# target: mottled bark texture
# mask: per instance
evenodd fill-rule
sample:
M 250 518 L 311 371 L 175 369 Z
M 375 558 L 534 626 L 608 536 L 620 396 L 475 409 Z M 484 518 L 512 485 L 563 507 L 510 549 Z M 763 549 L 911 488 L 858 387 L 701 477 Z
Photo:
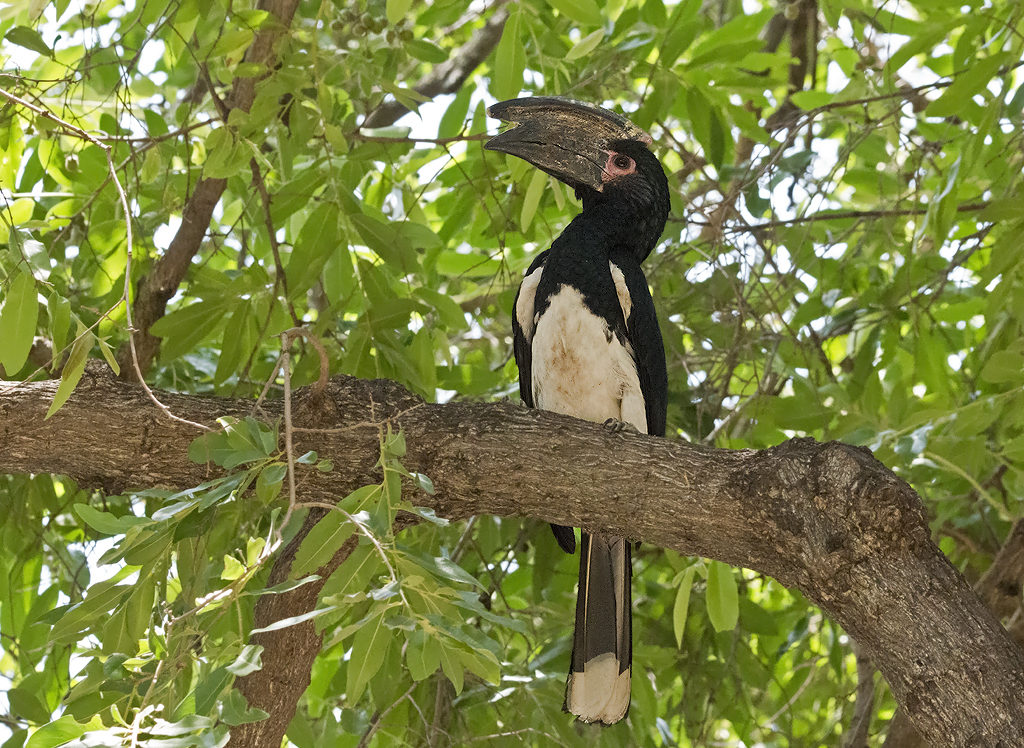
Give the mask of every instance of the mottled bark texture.
M 1020 646 L 1024 646 L 1024 620 L 1022 616 L 1022 581 L 1024 577 L 1024 520 L 1017 520 L 989 568 L 973 587 L 986 605 L 1000 620 L 1007 620 L 1007 629 L 1012 639 Z M 929 748 L 930 742 L 918 732 L 903 709 L 897 711 L 890 723 L 883 748 Z
M 315 449 L 336 465 L 329 474 L 301 466 L 302 500 L 334 501 L 354 487 L 374 480 L 382 421 L 404 430 L 408 444 L 405 466 L 431 476 L 437 493 L 412 498 L 454 521 L 478 514 L 528 517 L 629 538 L 758 570 L 802 591 L 848 631 L 887 678 L 898 701 L 931 746 L 1015 746 L 1024 734 L 1024 656 L 968 584 L 932 543 L 923 507 L 915 492 L 863 449 L 799 438 L 763 451 L 714 449 L 637 434 L 613 434 L 598 425 L 506 403 L 426 404 L 395 383 L 336 377 L 321 396 L 305 389 L 295 396 L 295 450 Z M 0 385 L 0 472 L 56 472 L 112 492 L 154 486 L 190 487 L 209 477 L 207 468 L 187 462 L 186 449 L 195 432 L 164 417 L 136 386 L 117 380 L 91 365 L 76 392 L 54 418 L 43 420 L 57 382 Z M 266 643 L 261 689 L 241 685 L 252 703 L 278 713 L 278 741 L 305 683 L 318 643 L 315 636 L 285 646 L 294 628 Z M 217 416 L 248 414 L 251 402 L 158 393 L 173 412 L 188 419 L 212 424 Z M 274 602 L 273 618 L 301 613 L 312 604 L 312 590 L 304 586 L 290 604 Z M 246 741 L 246 746 L 278 745 L 270 733 Z M 281 417 L 281 402 L 264 405 L 267 418 Z M 288 660 L 275 657 L 279 642 Z M 276 680 L 277 667 L 291 680 Z

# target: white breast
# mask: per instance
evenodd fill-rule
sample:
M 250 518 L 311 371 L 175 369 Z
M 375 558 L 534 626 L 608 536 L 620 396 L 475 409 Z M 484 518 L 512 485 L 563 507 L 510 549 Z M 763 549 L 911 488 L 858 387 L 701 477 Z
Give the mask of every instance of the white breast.
M 646 415 L 635 362 L 628 347 L 619 342 L 604 320 L 588 310 L 579 291 L 563 284 L 549 299 L 549 306 L 535 323 L 532 342 L 532 380 L 534 403 L 540 408 L 598 422 L 613 418 L 630 423 L 641 432 L 647 432 Z

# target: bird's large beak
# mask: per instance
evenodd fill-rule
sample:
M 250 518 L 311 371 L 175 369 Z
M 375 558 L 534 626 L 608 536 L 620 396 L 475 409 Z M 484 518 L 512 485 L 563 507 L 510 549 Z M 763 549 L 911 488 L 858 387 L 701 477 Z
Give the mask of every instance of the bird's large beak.
M 485 145 L 486 149 L 507 153 L 523 159 L 575 189 L 585 186 L 598 191 L 603 189 L 602 170 L 608 159 L 607 149 L 610 143 L 621 140 L 636 140 L 650 146 L 652 139 L 646 132 L 623 117 L 608 110 L 557 97 L 530 97 L 503 101 L 488 107 L 489 116 L 517 125 L 490 139 Z

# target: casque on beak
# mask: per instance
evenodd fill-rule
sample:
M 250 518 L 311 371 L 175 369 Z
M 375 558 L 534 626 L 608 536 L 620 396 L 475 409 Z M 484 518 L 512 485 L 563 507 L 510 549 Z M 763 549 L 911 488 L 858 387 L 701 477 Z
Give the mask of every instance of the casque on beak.
M 507 153 L 521 158 L 577 190 L 586 187 L 600 192 L 603 188 L 602 169 L 607 160 L 609 145 L 615 141 L 634 140 L 650 146 L 652 139 L 646 132 L 623 117 L 608 110 L 557 97 L 526 97 L 499 102 L 488 108 L 488 116 L 517 125 L 490 139 L 485 145 L 485 149 Z

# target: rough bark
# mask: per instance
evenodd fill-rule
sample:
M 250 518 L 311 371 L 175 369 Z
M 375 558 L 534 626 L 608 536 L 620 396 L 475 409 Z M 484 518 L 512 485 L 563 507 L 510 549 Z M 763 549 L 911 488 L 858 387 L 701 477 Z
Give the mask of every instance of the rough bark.
M 300 475 L 304 500 L 332 501 L 353 487 L 374 481 L 380 423 L 385 420 L 404 430 L 409 447 L 404 464 L 433 478 L 436 495 L 417 495 L 414 500 L 455 521 L 476 514 L 529 517 L 617 535 L 758 570 L 804 592 L 850 633 L 887 678 L 897 699 L 931 746 L 1012 746 L 1024 732 L 1024 655 L 965 581 L 932 542 L 921 501 L 909 487 L 863 449 L 800 438 L 763 451 L 713 449 L 637 434 L 612 434 L 598 425 L 506 403 L 426 404 L 394 383 L 337 377 L 320 397 L 307 390 L 296 394 L 295 450 L 315 449 L 336 465 L 327 475 L 311 469 Z M 136 387 L 90 369 L 72 398 L 50 420 L 42 420 L 57 385 L 53 382 L 14 384 L 0 390 L 0 472 L 53 472 L 114 492 L 156 485 L 186 487 L 210 477 L 206 468 L 186 461 L 186 448 L 195 432 L 164 417 Z M 220 415 L 249 413 L 250 401 L 160 394 L 176 414 L 208 424 Z M 273 704 L 287 725 L 302 683 L 287 695 L 266 693 L 254 703 Z M 315 657 L 316 640 L 288 651 L 292 672 Z M 266 417 L 280 417 L 281 403 L 267 403 Z
M 138 281 L 132 310 L 133 334 L 140 369 L 144 375 L 159 351 L 160 340 L 149 332 L 151 326 L 165 314 L 167 302 L 176 292 L 205 236 L 214 210 L 227 184 L 225 179 L 204 179 L 199 181 L 183 209 L 181 223 L 166 252 L 157 260 L 149 274 Z M 269 11 L 278 23 L 269 23 L 256 35 L 245 56 L 245 61 L 271 66 L 275 43 L 290 25 L 299 0 L 262 0 L 260 9 Z M 226 109 L 238 108 L 249 112 L 255 97 L 256 78 L 250 77 L 234 79 Z M 137 377 L 129 347 L 126 343 L 117 353 L 123 377 L 133 381 Z
M 1018 644 L 1024 646 L 1024 630 L 1021 626 L 1020 612 L 1022 608 L 1022 582 L 1024 578 L 1024 520 L 1018 520 L 1013 526 L 1002 547 L 985 574 L 975 583 L 975 590 L 989 609 L 1000 619 L 1012 619 L 1008 627 L 1009 634 Z M 916 729 L 904 710 L 899 709 L 890 722 L 883 748 L 928 748 L 930 744 Z
M 251 643 L 264 646 L 264 666 L 236 682 L 240 691 L 250 705 L 264 710 L 270 715 L 266 720 L 242 725 L 232 730 L 229 745 L 244 748 L 278 748 L 293 716 L 298 701 L 310 683 L 313 660 L 320 649 L 321 639 L 312 620 L 284 629 L 288 634 L 282 635 L 280 631 L 258 633 L 252 637 Z M 295 610 L 307 611 L 315 608 L 318 595 L 323 581 L 303 586 L 282 595 L 265 595 L 258 601 L 255 612 L 255 629 L 296 614 Z M 323 511 L 312 510 L 295 541 L 279 558 L 288 560 L 275 564 L 269 579 L 268 586 L 285 581 L 296 549 L 301 540 L 323 515 Z M 345 542 L 331 560 L 318 571 L 324 581 L 356 548 L 358 537 L 354 536 Z

